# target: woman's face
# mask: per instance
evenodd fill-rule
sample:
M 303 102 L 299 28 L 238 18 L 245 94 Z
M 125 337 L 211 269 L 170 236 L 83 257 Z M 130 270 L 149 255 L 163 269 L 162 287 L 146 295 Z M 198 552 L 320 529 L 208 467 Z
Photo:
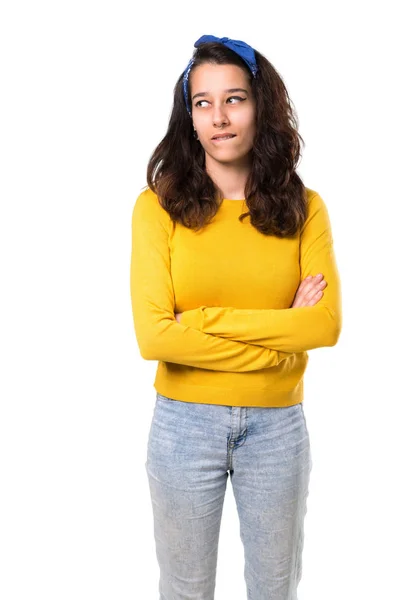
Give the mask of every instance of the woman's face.
M 192 70 L 190 74 L 190 81 L 192 112 L 192 118 L 199 140 L 208 156 L 219 162 L 236 163 L 240 165 L 247 156 L 252 148 L 256 131 L 255 116 L 255 102 L 250 85 L 244 70 L 235 65 L 225 65 L 203 64 Z M 213 136 L 231 132 L 235 137 L 226 140 L 214 141 Z

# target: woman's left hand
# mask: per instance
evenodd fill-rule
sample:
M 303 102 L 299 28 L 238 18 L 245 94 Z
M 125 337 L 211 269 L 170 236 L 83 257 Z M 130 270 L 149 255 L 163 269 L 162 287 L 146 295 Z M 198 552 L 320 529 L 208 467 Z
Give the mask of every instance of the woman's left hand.
M 178 322 L 179 324 L 180 320 L 182 313 L 175 313 L 175 317 L 177 322 Z

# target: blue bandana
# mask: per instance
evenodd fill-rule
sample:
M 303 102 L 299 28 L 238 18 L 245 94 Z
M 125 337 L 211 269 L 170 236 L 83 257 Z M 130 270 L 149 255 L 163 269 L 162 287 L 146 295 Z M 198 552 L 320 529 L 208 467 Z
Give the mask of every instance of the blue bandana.
M 212 35 L 203 35 L 194 43 L 194 47 L 197 47 L 206 42 L 218 42 L 223 44 L 232 50 L 244 60 L 250 69 L 255 78 L 258 70 L 254 49 L 243 41 L 239 40 L 235 40 L 225 37 L 219 38 Z M 192 112 L 188 100 L 188 79 L 190 71 L 194 63 L 194 57 L 189 62 L 184 72 L 183 79 L 183 88 L 185 103 L 190 116 L 192 117 Z

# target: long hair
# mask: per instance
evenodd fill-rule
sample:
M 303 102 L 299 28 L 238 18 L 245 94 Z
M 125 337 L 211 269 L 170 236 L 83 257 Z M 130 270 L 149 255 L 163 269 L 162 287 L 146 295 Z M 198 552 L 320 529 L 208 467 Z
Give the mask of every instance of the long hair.
M 261 54 L 255 50 L 258 71 L 255 79 L 244 61 L 235 52 L 218 42 L 208 42 L 199 46 L 194 53 L 195 60 L 191 72 L 200 65 L 208 63 L 220 65 L 233 64 L 242 68 L 247 75 L 256 103 L 256 132 L 251 153 L 251 166 L 244 190 L 248 212 L 240 215 L 241 222 L 249 214 L 251 224 L 262 233 L 280 237 L 294 236 L 307 218 L 307 202 L 305 186 L 295 170 L 300 157 L 301 144 L 306 145 L 298 132 L 298 121 L 284 83 L 272 64 Z M 172 221 L 182 223 L 185 227 L 198 230 L 211 221 L 222 201 L 222 193 L 205 170 L 205 151 L 193 134 L 193 125 L 184 101 L 182 72 L 175 86 L 173 106 L 166 135 L 154 150 L 147 167 L 147 183 L 150 189 L 157 194 L 160 204 L 170 214 Z M 188 92 L 191 107 L 190 85 Z

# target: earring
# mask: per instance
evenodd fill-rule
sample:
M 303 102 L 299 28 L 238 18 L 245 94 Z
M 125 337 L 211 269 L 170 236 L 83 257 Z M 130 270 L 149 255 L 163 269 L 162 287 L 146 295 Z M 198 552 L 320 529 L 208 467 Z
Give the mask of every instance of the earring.
M 194 139 L 198 140 L 198 135 L 196 130 L 194 127 L 194 130 L 193 135 Z

